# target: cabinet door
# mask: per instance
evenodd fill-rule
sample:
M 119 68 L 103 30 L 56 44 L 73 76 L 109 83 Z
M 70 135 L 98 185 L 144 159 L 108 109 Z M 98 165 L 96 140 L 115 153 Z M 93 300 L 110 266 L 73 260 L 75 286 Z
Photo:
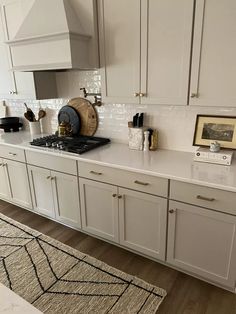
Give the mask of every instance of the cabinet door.
M 190 92 L 192 97 L 190 100 L 190 105 L 221 106 L 236 106 L 235 84 L 236 66 L 235 58 L 236 54 L 236 2 L 235 0 L 198 0 L 196 3 L 196 12 L 194 33 L 192 65 L 191 84 Z
M 139 103 L 139 97 L 134 96 L 135 92 L 139 93 L 140 87 L 139 81 L 140 75 L 140 1 L 134 0 L 100 0 L 100 32 L 100 49 L 101 63 L 102 85 L 102 97 L 104 102 L 112 102 Z
M 79 193 L 78 180 L 76 176 L 69 175 L 51 171 L 51 175 L 54 183 L 53 186 L 53 192 L 55 208 L 56 215 L 56 219 L 69 225 L 77 228 L 81 228 L 80 213 Z
M 165 261 L 166 239 L 166 231 L 167 209 L 167 199 L 161 198 L 147 194 L 126 189 L 119 188 L 119 195 L 123 196 L 119 200 L 119 228 L 120 244 L 150 256 Z
M 50 170 L 32 166 L 28 166 L 31 191 L 34 209 L 43 215 L 55 218 L 55 214 L 53 198 L 52 185 L 51 175 Z
M 4 160 L 4 163 L 8 174 L 10 190 L 10 197 L 12 201 L 18 204 L 28 208 L 32 209 L 32 205 L 30 192 L 28 176 L 26 165 L 22 163 L 14 161 L 8 160 Z
M 1 157 L 0 160 L 0 197 L 4 199 L 9 199 L 10 197 L 10 192 L 9 183 L 8 174 L 6 170 L 6 166 Z
M 145 95 L 141 99 L 141 103 L 148 104 L 187 105 L 189 78 L 189 72 L 191 48 L 193 14 L 194 0 L 150 0 L 146 1 L 142 1 L 141 14 L 142 25 L 141 30 L 141 92 Z
M 1 7 L 5 37 L 4 41 L 7 40 L 13 39 L 17 32 L 24 18 L 27 14 L 30 9 L 33 2 L 32 0 L 1 0 Z M 11 72 L 14 77 L 14 86 L 10 90 L 7 98 L 28 99 L 26 98 L 34 99 L 36 98 L 34 80 L 34 74 L 31 72 Z M 12 57 L 10 49 L 7 47 L 9 51 L 8 61 L 9 69 L 12 67 Z
M 79 178 L 80 191 L 81 205 L 82 225 L 82 229 L 88 232 L 112 241 L 118 242 L 118 202 L 116 197 L 117 195 L 117 187 L 111 185 L 98 182 L 90 180 Z
M 8 46 L 4 43 L 5 39 L 4 34 L 3 23 L 1 13 L 0 16 L 0 98 L 8 98 L 15 89 L 14 74 L 9 70 L 10 68 L 10 62 L 9 57 L 10 59 L 10 54 Z
M 167 262 L 182 269 L 225 286 L 233 288 L 235 284 L 236 272 L 236 217 L 231 215 L 221 213 L 186 204 L 171 201 L 169 205 L 168 247 L 167 258 Z

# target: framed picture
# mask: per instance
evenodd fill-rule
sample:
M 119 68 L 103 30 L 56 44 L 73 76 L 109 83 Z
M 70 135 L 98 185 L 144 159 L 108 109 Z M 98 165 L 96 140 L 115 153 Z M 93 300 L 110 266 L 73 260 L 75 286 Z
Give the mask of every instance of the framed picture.
M 236 149 L 236 117 L 232 116 L 221 116 L 201 115 L 197 115 L 193 143 L 194 146 L 210 146 L 211 143 L 216 141 L 219 142 L 222 148 Z

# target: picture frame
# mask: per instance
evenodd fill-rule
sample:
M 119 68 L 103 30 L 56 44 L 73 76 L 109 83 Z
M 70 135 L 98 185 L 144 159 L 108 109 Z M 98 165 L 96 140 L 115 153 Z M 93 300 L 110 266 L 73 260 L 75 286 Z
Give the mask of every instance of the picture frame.
M 211 143 L 216 141 L 220 144 L 221 148 L 230 149 L 236 150 L 236 116 L 229 116 L 207 115 L 196 115 L 196 121 L 193 142 L 193 146 L 209 147 Z

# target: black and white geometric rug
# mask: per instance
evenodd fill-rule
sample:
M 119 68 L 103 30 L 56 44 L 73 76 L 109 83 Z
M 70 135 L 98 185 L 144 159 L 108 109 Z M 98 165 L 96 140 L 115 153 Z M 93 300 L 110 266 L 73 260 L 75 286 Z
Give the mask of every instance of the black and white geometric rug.
M 96 259 L 82 253 L 51 238 L 42 234 L 0 214 L 0 282 L 12 290 L 44 313 L 102 313 L 149 313 L 147 314 L 155 313 L 166 295 L 165 290 L 151 285 L 137 278 L 120 271 Z

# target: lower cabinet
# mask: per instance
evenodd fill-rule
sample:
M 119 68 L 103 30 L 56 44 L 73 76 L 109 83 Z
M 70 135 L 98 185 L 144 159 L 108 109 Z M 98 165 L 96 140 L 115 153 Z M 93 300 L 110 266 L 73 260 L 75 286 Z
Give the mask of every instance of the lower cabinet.
M 0 159 L 0 197 L 15 203 L 19 205 L 30 209 L 32 208 L 32 204 L 30 192 L 29 183 L 26 165 L 27 164 L 11 160 L 4 159 Z
M 121 244 L 122 245 L 147 255 L 158 259 L 165 260 L 166 236 L 167 206 L 167 200 L 162 198 L 144 193 L 131 190 L 96 181 L 80 178 L 81 214 L 82 212 L 82 229 L 90 233 Z
M 34 209 L 38 212 L 46 216 L 54 218 L 64 223 L 77 228 L 81 228 L 80 211 L 79 200 L 78 181 L 77 176 L 62 173 L 38 167 L 32 166 L 28 166 L 31 189 Z
M 170 201 L 169 214 L 167 262 L 177 267 L 229 288 L 234 288 L 236 279 L 236 217 L 231 215 L 225 214 L 195 206 L 189 205 L 174 201 Z

